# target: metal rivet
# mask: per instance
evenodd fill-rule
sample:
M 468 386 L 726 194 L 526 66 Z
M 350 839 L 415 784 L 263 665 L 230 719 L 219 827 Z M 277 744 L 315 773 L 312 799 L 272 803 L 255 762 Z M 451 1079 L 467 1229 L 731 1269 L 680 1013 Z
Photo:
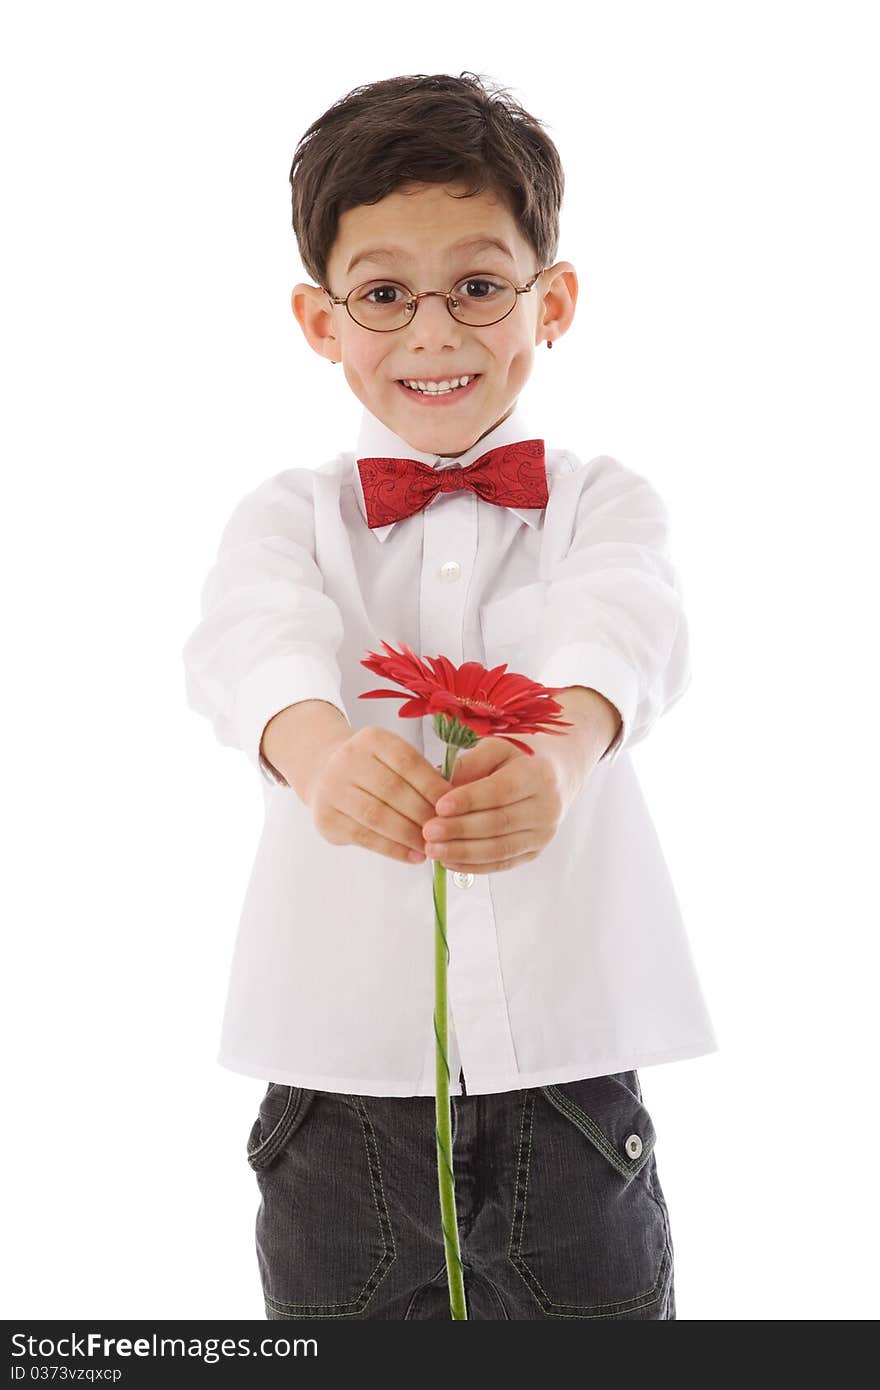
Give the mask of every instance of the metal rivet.
M 632 1134 L 625 1140 L 625 1149 L 630 1158 L 636 1159 L 641 1155 L 643 1148 L 642 1139 L 636 1134 Z

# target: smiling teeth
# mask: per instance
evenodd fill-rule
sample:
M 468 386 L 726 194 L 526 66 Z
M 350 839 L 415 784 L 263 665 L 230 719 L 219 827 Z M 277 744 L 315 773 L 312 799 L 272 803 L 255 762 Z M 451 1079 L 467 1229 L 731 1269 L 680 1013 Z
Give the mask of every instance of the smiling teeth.
M 404 384 L 411 389 L 420 391 L 427 394 L 441 394 L 468 384 L 475 377 L 471 376 L 463 376 L 435 383 L 422 382 L 412 379 L 404 379 Z

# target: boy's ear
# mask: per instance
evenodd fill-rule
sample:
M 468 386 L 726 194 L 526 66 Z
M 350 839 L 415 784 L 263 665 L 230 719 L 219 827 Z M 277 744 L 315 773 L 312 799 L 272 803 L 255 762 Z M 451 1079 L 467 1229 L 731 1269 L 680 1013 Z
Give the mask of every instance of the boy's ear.
M 549 343 L 552 337 L 559 338 L 567 332 L 574 318 L 579 286 L 575 268 L 570 261 L 559 261 L 545 271 L 545 282 L 539 306 L 538 335 L 535 342 L 540 343 L 545 337 Z M 550 328 L 556 330 L 552 335 L 546 331 Z
M 317 354 L 335 363 L 340 360 L 339 347 L 335 333 L 330 303 L 325 293 L 317 286 L 306 283 L 300 283 L 294 286 L 291 295 L 291 305 L 293 313 L 308 343 Z

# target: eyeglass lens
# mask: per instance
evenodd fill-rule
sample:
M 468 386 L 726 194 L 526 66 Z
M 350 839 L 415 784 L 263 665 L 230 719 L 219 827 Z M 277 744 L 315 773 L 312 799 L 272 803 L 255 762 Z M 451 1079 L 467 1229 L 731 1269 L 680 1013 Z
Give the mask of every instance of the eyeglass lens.
M 472 326 L 488 325 L 505 316 L 512 308 L 517 296 L 516 288 L 506 279 L 493 275 L 473 275 L 460 280 L 450 293 L 449 307 L 455 319 Z M 398 282 L 383 280 L 373 280 L 355 288 L 348 297 L 348 309 L 355 321 L 365 327 L 386 332 L 411 322 L 415 308 L 410 289 Z

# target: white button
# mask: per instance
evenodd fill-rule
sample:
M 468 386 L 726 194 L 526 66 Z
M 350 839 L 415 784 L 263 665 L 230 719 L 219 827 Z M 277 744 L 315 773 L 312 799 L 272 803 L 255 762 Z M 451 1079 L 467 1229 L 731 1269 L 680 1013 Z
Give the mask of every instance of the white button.
M 626 1151 L 631 1158 L 636 1159 L 641 1155 L 643 1147 L 641 1139 L 637 1134 L 632 1134 L 625 1140 L 625 1145 Z
M 459 562 L 453 560 L 449 560 L 442 565 L 439 572 L 441 580 L 448 582 L 452 582 L 458 580 L 461 574 L 461 566 Z
M 462 873 L 458 871 L 454 871 L 452 876 L 454 882 L 457 887 L 468 888 L 474 883 L 475 876 L 472 872 Z

